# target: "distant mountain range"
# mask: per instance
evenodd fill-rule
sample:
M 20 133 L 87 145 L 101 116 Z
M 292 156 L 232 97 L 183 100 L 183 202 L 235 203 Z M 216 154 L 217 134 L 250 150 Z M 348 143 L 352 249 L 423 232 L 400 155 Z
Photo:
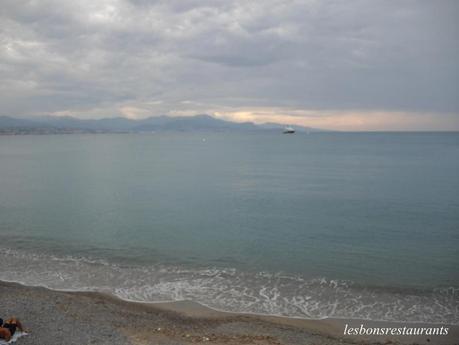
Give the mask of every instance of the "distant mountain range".
M 239 123 L 218 119 L 209 115 L 205 114 L 201 115 L 176 117 L 164 116 L 151 117 L 137 120 L 119 117 L 115 118 L 93 119 L 82 119 L 71 117 L 49 116 L 37 117 L 32 119 L 16 118 L 5 116 L 0 116 L 0 134 L 48 134 L 71 133 L 118 133 L 141 132 L 172 131 L 272 131 L 280 131 L 286 126 L 285 124 L 267 123 L 259 125 L 249 122 Z M 297 126 L 292 126 L 296 131 L 301 132 L 320 131 L 320 130 L 307 127 Z

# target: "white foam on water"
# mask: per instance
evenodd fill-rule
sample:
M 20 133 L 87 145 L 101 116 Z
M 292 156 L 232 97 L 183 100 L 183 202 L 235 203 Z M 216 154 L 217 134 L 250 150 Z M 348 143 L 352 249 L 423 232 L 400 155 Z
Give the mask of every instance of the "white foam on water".
M 321 278 L 311 279 L 288 274 L 265 272 L 252 273 L 239 271 L 233 268 L 222 269 L 218 268 L 200 269 L 161 265 L 141 266 L 121 266 L 107 261 L 81 257 L 44 255 L 9 249 L 0 248 L 0 258 L 2 265 L 0 280 L 19 282 L 25 285 L 40 286 L 58 290 L 99 291 L 113 294 L 126 300 L 146 302 L 158 302 L 191 300 L 215 309 L 225 311 L 316 319 L 329 317 L 338 318 L 354 318 L 374 320 L 459 324 L 459 288 L 441 288 L 429 290 L 415 290 L 361 287 L 351 282 Z

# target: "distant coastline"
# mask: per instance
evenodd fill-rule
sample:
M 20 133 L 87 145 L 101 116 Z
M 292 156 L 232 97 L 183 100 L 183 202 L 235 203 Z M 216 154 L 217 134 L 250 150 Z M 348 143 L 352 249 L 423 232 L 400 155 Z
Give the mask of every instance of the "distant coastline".
M 30 134 L 45 135 L 50 134 L 111 133 L 147 133 L 163 131 L 196 131 L 200 130 L 215 131 L 282 131 L 286 124 L 271 123 L 257 124 L 250 122 L 239 123 L 222 120 L 206 114 L 201 115 L 172 117 L 168 116 L 159 116 L 136 120 L 125 118 L 81 119 L 73 117 L 65 117 L 47 116 L 30 119 L 18 118 L 6 116 L 0 116 L 0 135 L 23 135 Z M 325 131 L 321 129 L 299 126 L 291 126 L 295 131 L 304 133 L 320 131 Z
M 286 127 L 291 127 L 296 132 L 301 134 L 318 133 L 459 133 L 457 130 L 431 130 L 395 131 L 391 130 L 341 131 L 270 122 L 268 123 L 257 124 L 250 122 L 235 122 L 222 120 L 206 114 L 190 116 L 154 116 L 143 119 L 131 119 L 120 117 L 96 119 L 83 119 L 67 116 L 45 116 L 33 118 L 19 118 L 7 116 L 0 116 L 0 136 L 33 135 L 91 134 L 122 134 L 168 132 L 190 132 L 194 131 L 229 132 L 275 132 L 282 133 Z

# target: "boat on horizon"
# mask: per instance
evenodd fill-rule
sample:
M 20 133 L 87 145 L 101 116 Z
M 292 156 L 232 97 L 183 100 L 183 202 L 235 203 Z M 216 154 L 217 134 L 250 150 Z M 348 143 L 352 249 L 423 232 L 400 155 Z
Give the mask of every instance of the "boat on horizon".
M 295 133 L 294 127 L 293 129 L 291 126 L 287 126 L 286 128 L 285 126 L 283 133 L 286 134 L 291 134 Z

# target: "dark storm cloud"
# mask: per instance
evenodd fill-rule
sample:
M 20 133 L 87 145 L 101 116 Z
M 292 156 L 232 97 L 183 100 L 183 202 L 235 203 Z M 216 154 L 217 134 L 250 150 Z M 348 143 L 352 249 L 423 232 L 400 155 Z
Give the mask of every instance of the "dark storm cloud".
M 164 1 L 131 0 L 31 1 L 3 0 L 0 18 L 1 113 L 7 115 L 30 115 L 48 113 L 71 114 L 79 116 L 144 116 L 162 113 L 186 113 L 263 107 L 277 109 L 287 109 L 327 111 L 383 111 L 433 113 L 441 120 L 457 121 L 459 102 L 456 96 L 459 84 L 459 47 L 457 43 L 459 6 L 457 1 L 295 1 L 277 0 L 255 1 Z

